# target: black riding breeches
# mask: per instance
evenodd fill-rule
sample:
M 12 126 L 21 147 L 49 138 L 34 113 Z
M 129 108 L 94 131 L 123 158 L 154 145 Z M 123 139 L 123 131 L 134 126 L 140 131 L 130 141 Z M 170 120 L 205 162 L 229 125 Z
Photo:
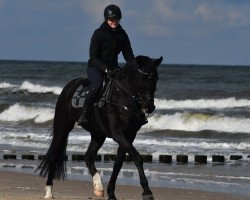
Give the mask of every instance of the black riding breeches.
M 87 94 L 85 98 L 84 106 L 85 108 L 89 108 L 94 104 L 97 99 L 100 92 L 102 88 L 103 81 L 104 75 L 100 70 L 94 67 L 88 67 L 87 70 L 88 79 L 90 82 L 90 84 L 88 88 L 89 92 Z

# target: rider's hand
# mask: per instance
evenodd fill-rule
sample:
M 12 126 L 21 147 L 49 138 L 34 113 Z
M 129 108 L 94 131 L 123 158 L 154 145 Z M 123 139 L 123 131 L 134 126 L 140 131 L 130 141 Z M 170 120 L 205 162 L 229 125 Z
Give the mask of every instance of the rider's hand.
M 116 72 L 116 70 L 114 69 L 106 69 L 105 72 L 108 77 L 114 77 L 114 76 Z

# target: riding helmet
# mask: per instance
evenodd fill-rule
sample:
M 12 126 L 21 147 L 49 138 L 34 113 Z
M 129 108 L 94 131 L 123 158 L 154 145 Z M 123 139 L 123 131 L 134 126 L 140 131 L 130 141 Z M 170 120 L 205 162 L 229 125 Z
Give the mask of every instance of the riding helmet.
M 118 6 L 114 5 L 110 5 L 106 7 L 104 11 L 104 16 L 105 20 L 112 19 L 120 20 L 122 18 L 122 14 L 120 8 Z

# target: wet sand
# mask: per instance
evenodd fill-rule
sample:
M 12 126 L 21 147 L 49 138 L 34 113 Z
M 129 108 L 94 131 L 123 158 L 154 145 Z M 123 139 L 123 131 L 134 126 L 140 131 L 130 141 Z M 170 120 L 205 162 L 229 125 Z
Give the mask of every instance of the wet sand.
M 17 173 L 7 172 L 0 172 L 0 200 L 37 200 L 43 199 L 45 193 L 44 189 L 45 183 L 45 179 L 33 175 Z M 250 198 L 233 196 L 232 194 L 219 193 L 215 192 L 211 192 L 196 190 L 179 189 L 165 188 L 154 188 L 153 186 L 152 190 L 154 194 L 155 200 L 246 200 Z M 64 181 L 55 181 L 53 189 L 54 193 L 54 197 L 57 199 L 77 199 L 88 200 L 92 199 L 99 200 L 107 200 L 107 193 L 104 198 L 95 198 L 93 194 L 92 184 L 91 182 L 79 181 L 66 180 Z M 116 187 L 116 195 L 119 200 L 140 200 L 142 199 L 141 195 L 142 191 L 141 187 L 137 186 L 122 186 L 120 185 Z M 106 185 L 103 186 L 106 188 Z

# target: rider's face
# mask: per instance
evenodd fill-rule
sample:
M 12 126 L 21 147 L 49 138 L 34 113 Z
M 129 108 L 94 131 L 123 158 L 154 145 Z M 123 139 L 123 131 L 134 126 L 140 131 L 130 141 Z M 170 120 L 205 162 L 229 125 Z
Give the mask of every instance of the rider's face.
M 108 19 L 107 22 L 111 28 L 116 28 L 118 25 L 120 20 L 114 19 Z

